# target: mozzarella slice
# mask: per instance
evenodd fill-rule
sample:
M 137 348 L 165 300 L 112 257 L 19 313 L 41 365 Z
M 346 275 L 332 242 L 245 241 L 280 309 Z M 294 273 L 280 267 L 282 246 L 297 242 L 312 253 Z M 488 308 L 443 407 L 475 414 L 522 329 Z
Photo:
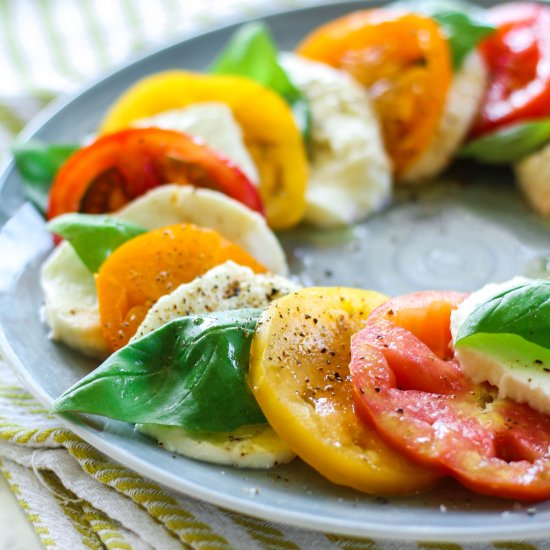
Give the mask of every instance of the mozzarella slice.
M 171 452 L 175 452 L 197 460 L 237 467 L 263 469 L 272 467 L 292 461 L 296 456 L 290 449 L 277 435 L 269 425 L 253 426 L 242 427 L 232 432 L 220 433 L 204 433 L 200 434 L 189 432 L 179 427 L 148 424 L 137 424 L 136 429 L 140 432 L 156 439 L 162 447 Z
M 144 336 L 178 317 L 209 312 L 246 308 L 262 308 L 268 305 L 271 301 L 299 289 L 298 285 L 282 276 L 267 274 L 256 274 L 249 268 L 229 261 L 210 270 L 206 273 L 190 282 L 181 285 L 171 293 L 161 297 L 150 309 L 131 341 Z
M 215 151 L 225 156 L 239 167 L 252 182 L 256 184 L 260 181 L 258 172 L 250 154 L 244 144 L 242 130 L 236 121 L 230 108 L 224 103 L 213 102 L 209 103 L 198 103 L 185 108 L 165 111 L 154 116 L 137 120 L 132 125 L 136 127 L 148 127 L 152 126 L 180 131 L 191 135 L 203 142 Z
M 503 356 L 508 353 L 514 351 L 510 349 L 502 349 L 500 355 L 491 355 L 475 349 L 464 348 L 457 350 L 456 355 L 464 369 L 465 374 L 475 383 L 488 382 L 498 388 L 498 398 L 509 398 L 519 403 L 526 403 L 532 408 L 546 414 L 550 414 L 550 375 L 541 369 L 534 369 L 532 364 L 517 358 L 511 360 Z
M 455 74 L 447 95 L 445 107 L 436 132 L 426 150 L 417 161 L 400 176 L 400 183 L 411 183 L 420 182 L 436 176 L 444 170 L 451 161 L 454 154 L 466 136 L 478 112 L 488 81 L 488 71 L 479 53 L 475 51 L 467 57 L 459 71 Z
M 55 341 L 62 342 L 86 355 L 102 359 L 108 356 L 109 351 L 102 332 L 99 320 L 99 315 L 95 281 L 93 277 L 69 244 L 65 242 L 58 246 L 51 254 L 42 267 L 40 280 L 45 302 L 43 313 L 44 319 L 50 328 L 50 338 Z
M 541 215 L 546 216 L 550 216 L 550 143 L 540 150 L 526 157 L 516 164 L 514 168 L 516 175 L 518 184 L 532 208 Z
M 188 186 L 166 185 L 153 190 L 130 204 L 118 214 L 125 219 L 139 224 L 148 229 L 152 229 L 178 223 L 192 223 L 216 230 L 223 236 L 239 245 L 274 273 L 286 274 L 288 270 L 282 248 L 262 217 L 236 201 L 214 191 L 193 188 Z M 101 332 L 98 305 L 94 279 L 68 243 L 62 243 L 48 258 L 42 268 L 41 281 L 45 302 L 44 315 L 51 329 L 52 340 L 63 342 L 87 355 L 103 358 L 109 354 Z
M 311 163 L 307 194 L 306 221 L 319 226 L 327 226 L 352 223 L 382 208 L 389 202 L 392 186 L 390 162 L 384 149 L 378 121 L 364 89 L 350 76 L 325 64 L 312 61 L 293 54 L 284 54 L 281 58 L 282 64 L 309 102 L 312 114 Z

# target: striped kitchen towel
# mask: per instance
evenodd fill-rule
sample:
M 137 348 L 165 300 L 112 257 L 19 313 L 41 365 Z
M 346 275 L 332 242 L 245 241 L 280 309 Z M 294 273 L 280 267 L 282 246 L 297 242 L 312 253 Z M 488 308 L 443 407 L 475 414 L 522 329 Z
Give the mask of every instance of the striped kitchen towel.
M 0 154 L 6 156 L 10 143 L 30 118 L 55 97 L 76 90 L 82 85 L 129 58 L 156 46 L 193 34 L 212 26 L 266 13 L 319 2 L 310 0 L 0 0 L 0 74 L 2 78 L 0 86 Z
M 39 405 L 21 386 L 0 357 L 0 468 L 43 544 L 47 548 L 78 550 L 86 548 L 138 550 L 145 549 L 174 550 L 184 548 L 207 550 L 434 550 L 546 550 L 550 548 L 549 541 L 507 542 L 468 545 L 382 541 L 335 536 L 272 523 L 239 514 L 172 492 L 110 460 L 62 426 Z

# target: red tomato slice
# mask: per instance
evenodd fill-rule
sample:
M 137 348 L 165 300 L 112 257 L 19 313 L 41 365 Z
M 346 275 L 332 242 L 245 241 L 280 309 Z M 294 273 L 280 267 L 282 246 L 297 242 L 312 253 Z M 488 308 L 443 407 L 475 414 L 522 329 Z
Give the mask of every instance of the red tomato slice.
M 485 494 L 530 501 L 550 498 L 550 417 L 510 400 L 497 398 L 496 389 L 486 384 L 477 385 L 466 378 L 458 361 L 453 357 L 449 329 L 451 311 L 464 298 L 463 294 L 444 292 L 424 292 L 396 298 L 373 311 L 365 328 L 352 338 L 350 370 L 354 383 L 356 411 L 365 421 L 375 426 L 380 435 L 391 445 L 416 462 L 450 474 L 472 490 Z M 443 333 L 449 334 L 446 345 L 441 347 Z
M 100 138 L 92 144 L 81 149 L 71 156 L 58 173 L 50 192 L 48 214 L 49 219 L 66 212 L 103 213 L 117 210 L 133 199 L 162 184 L 169 183 L 189 184 L 222 192 L 257 211 L 263 214 L 263 205 L 258 191 L 243 173 L 228 160 L 183 133 L 155 128 L 126 129 Z
M 482 135 L 504 125 L 524 120 L 543 117 L 550 114 L 550 8 L 535 3 L 511 3 L 497 6 L 487 11 L 491 20 L 498 27 L 496 32 L 481 43 L 480 50 L 490 71 L 491 79 L 477 122 L 472 131 L 473 136 Z

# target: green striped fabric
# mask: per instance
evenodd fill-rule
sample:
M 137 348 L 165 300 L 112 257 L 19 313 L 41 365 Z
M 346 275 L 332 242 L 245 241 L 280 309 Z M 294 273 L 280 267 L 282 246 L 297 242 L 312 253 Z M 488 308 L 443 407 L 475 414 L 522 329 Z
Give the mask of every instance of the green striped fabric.
M 87 82 L 99 76 L 107 69 L 144 50 L 226 21 L 253 16 L 278 9 L 286 9 L 308 3 L 303 0 L 47 0 L 0 0 L 0 73 L 2 80 L 0 87 L 0 157 L 5 157 L 14 138 L 26 123 L 51 100 L 61 94 L 74 91 Z

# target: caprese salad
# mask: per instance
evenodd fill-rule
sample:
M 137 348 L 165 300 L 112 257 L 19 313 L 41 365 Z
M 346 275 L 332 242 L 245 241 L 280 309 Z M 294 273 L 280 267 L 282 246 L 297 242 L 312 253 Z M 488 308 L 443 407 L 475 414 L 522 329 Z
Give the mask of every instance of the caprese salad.
M 515 279 L 468 295 L 454 292 L 422 292 L 391 298 L 370 290 L 335 287 L 303 288 L 289 276 L 285 255 L 273 231 L 305 222 L 319 226 L 352 223 L 380 209 L 390 200 L 392 185 L 424 181 L 441 172 L 457 153 L 490 162 L 515 162 L 522 189 L 539 213 L 550 213 L 550 185 L 540 177 L 550 137 L 547 116 L 550 75 L 544 23 L 550 16 L 550 8 L 532 3 L 502 5 L 486 11 L 464 3 L 419 0 L 355 12 L 312 31 L 293 53 L 279 54 L 265 26 L 241 27 L 206 75 L 176 70 L 149 76 L 126 91 L 111 107 L 90 144 L 83 146 L 22 146 L 15 155 L 36 202 L 53 177 L 45 208 L 57 246 L 42 267 L 43 311 L 53 339 L 101 360 L 101 365 L 54 401 L 51 412 L 78 411 L 128 421 L 166 448 L 196 459 L 243 467 L 268 468 L 299 457 L 335 483 L 380 495 L 415 493 L 433 486 L 446 475 L 481 493 L 530 502 L 550 497 L 550 280 Z

